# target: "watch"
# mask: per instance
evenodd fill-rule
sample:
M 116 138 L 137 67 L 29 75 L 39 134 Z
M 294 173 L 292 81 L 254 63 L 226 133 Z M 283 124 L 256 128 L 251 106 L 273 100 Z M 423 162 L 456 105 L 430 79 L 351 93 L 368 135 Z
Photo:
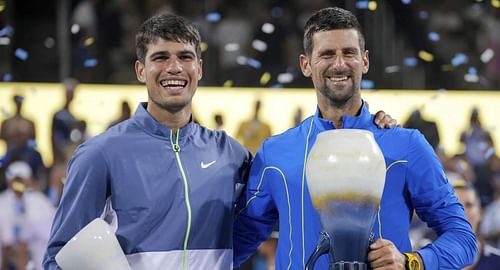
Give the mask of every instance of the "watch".
M 423 270 L 422 264 L 420 260 L 420 259 L 416 253 L 404 253 L 404 254 L 406 258 L 405 269 L 408 270 Z

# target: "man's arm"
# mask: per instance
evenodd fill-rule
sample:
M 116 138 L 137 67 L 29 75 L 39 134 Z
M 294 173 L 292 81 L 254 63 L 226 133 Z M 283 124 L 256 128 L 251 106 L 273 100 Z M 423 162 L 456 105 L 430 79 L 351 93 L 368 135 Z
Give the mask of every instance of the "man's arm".
M 44 269 L 48 270 L 59 269 L 55 261 L 55 256 L 59 251 L 77 232 L 94 219 L 102 214 L 109 192 L 108 173 L 106 161 L 100 149 L 97 145 L 88 145 L 84 144 L 78 148 L 68 166 L 68 176 L 64 187 L 63 194 L 52 225 L 51 234 L 44 260 Z
M 410 199 L 418 215 L 431 228 L 437 233 L 438 237 L 435 241 L 417 251 L 421 257 L 427 269 L 457 269 L 462 268 L 473 263 L 477 254 L 477 241 L 470 224 L 466 219 L 463 208 L 454 194 L 453 189 L 449 184 L 440 161 L 433 151 L 432 147 L 426 142 L 424 136 L 419 132 L 413 132 L 410 143 L 407 183 Z
M 237 204 L 233 236 L 234 260 L 234 267 L 239 267 L 239 265 L 248 259 L 257 249 L 260 243 L 268 239 L 273 229 L 278 218 L 278 214 L 269 192 L 269 183 L 277 172 L 270 169 L 266 168 L 264 158 L 264 144 L 261 149 L 257 154 L 252 165 L 247 185 Z

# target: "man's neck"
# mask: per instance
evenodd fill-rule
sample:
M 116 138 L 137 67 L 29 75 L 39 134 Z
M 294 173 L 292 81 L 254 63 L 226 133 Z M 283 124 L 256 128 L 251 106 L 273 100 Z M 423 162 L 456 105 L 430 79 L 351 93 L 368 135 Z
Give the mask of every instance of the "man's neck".
M 362 105 L 362 101 L 360 97 L 358 98 L 353 97 L 352 99 L 345 104 L 341 106 L 335 106 L 330 103 L 326 102 L 318 102 L 318 105 L 323 118 L 332 121 L 337 129 L 343 128 L 342 123 L 342 117 L 345 115 L 349 115 L 353 116 L 357 115 Z
M 189 105 L 185 107 L 179 111 L 173 112 L 168 111 L 157 106 L 152 106 L 148 103 L 147 111 L 160 123 L 175 131 L 187 125 L 191 118 L 191 106 Z

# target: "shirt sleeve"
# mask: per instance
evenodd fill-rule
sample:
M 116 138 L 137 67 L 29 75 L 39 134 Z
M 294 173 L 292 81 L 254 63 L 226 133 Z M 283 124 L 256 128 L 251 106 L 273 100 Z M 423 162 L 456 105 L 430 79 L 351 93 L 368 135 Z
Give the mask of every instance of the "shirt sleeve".
M 251 256 L 262 242 L 268 239 L 274 227 L 278 217 L 277 211 L 269 190 L 269 182 L 272 182 L 276 174 L 270 167 L 266 167 L 266 163 L 264 159 L 264 145 L 256 156 L 250 170 L 249 179 L 246 187 L 236 206 L 236 213 L 233 236 L 234 260 L 234 267 L 238 267 Z
M 409 150 L 409 158 L 407 182 L 410 199 L 419 217 L 438 234 L 438 238 L 430 244 L 417 251 L 421 256 L 424 262 L 426 270 L 437 269 L 460 269 L 474 262 L 477 254 L 477 241 L 470 224 L 465 217 L 463 208 L 456 197 L 446 177 L 441 163 L 424 137 L 420 132 L 416 131 L 411 135 Z
M 55 262 L 55 256 L 64 245 L 78 232 L 86 225 L 94 219 L 100 216 L 104 211 L 106 200 L 109 194 L 109 177 L 106 160 L 98 145 L 92 144 L 82 144 L 76 151 L 68 165 L 68 175 L 64 186 L 63 193 L 60 204 L 56 212 L 52 227 L 47 249 L 44 260 L 44 269 L 49 270 L 60 269 Z

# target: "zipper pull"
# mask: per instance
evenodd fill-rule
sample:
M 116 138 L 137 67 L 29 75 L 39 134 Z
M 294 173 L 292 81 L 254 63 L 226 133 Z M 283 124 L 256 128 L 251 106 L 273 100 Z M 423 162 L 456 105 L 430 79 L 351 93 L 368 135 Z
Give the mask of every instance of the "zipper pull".
M 177 130 L 175 136 L 175 142 L 174 144 L 173 136 L 173 132 L 174 131 L 170 130 L 170 139 L 172 147 L 172 150 L 176 153 L 180 152 L 180 146 L 178 142 L 179 140 L 179 136 L 180 130 Z

